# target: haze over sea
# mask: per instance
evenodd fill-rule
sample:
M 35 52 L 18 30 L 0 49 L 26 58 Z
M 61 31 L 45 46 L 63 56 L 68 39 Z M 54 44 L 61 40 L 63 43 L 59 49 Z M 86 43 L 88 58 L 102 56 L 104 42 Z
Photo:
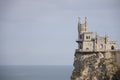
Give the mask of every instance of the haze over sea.
M 16 65 L 18 66 L 0 66 L 0 80 L 70 80 L 70 78 L 72 70 L 72 66 L 59 66 L 57 65 L 58 66 L 55 65 L 47 66 L 43 65 L 45 66 L 35 65 L 28 66 L 22 65 L 23 66 L 19 65 L 21 66 Z

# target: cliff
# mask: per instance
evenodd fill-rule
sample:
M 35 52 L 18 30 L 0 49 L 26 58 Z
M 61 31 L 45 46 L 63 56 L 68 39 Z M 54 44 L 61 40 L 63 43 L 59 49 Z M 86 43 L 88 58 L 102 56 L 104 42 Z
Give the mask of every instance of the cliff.
M 97 52 L 99 53 L 89 53 L 91 54 L 83 53 L 77 53 L 76 51 L 74 59 L 74 69 L 72 73 L 71 80 L 113 80 L 113 78 L 118 70 L 118 68 L 114 63 L 113 59 L 111 58 L 106 59 L 103 54 L 104 53 Z

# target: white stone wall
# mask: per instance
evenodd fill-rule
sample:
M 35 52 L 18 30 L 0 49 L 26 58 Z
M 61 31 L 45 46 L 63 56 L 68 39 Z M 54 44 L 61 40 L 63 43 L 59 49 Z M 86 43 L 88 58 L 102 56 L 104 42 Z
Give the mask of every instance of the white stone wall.
M 89 51 L 87 50 L 91 51 L 95 50 L 96 51 L 106 51 L 113 50 L 117 49 L 117 43 L 112 41 L 113 42 L 108 41 L 110 42 L 105 42 L 105 38 L 103 37 L 98 37 L 96 38 L 98 39 L 94 38 L 95 41 L 91 40 L 93 39 L 93 34 L 89 32 L 85 32 L 87 33 L 83 33 L 84 38 L 83 36 L 82 47 L 83 49 L 81 50 L 85 51 Z M 90 37 L 91 38 L 86 38 L 86 37 Z
M 84 41 L 91 41 L 93 37 L 93 33 L 91 32 L 87 33 L 89 32 L 82 34 L 84 35 L 83 39 L 84 37 Z
M 93 41 L 84 41 L 83 44 L 83 51 L 93 51 Z

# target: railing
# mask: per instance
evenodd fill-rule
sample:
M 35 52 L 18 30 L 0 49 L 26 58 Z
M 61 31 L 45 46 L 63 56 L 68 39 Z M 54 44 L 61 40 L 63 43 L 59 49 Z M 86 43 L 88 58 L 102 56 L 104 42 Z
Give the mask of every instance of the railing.
M 76 52 L 89 52 L 87 53 L 94 52 L 120 52 L 120 49 L 112 50 L 88 50 L 76 49 Z
M 81 39 L 77 39 L 76 42 L 81 42 L 83 40 Z

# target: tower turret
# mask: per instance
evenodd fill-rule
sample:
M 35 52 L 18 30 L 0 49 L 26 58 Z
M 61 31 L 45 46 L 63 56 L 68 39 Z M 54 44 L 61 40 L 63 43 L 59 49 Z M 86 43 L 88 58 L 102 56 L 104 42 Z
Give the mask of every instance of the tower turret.
M 88 17 L 85 17 L 85 29 L 86 33 L 88 29 L 87 18 Z
M 81 24 L 80 19 L 80 17 L 78 17 L 78 29 L 79 35 L 85 32 L 87 32 L 88 27 L 87 24 L 87 17 L 85 17 L 85 23 Z
M 81 32 L 81 28 L 80 17 L 78 17 L 78 30 L 79 36 Z

